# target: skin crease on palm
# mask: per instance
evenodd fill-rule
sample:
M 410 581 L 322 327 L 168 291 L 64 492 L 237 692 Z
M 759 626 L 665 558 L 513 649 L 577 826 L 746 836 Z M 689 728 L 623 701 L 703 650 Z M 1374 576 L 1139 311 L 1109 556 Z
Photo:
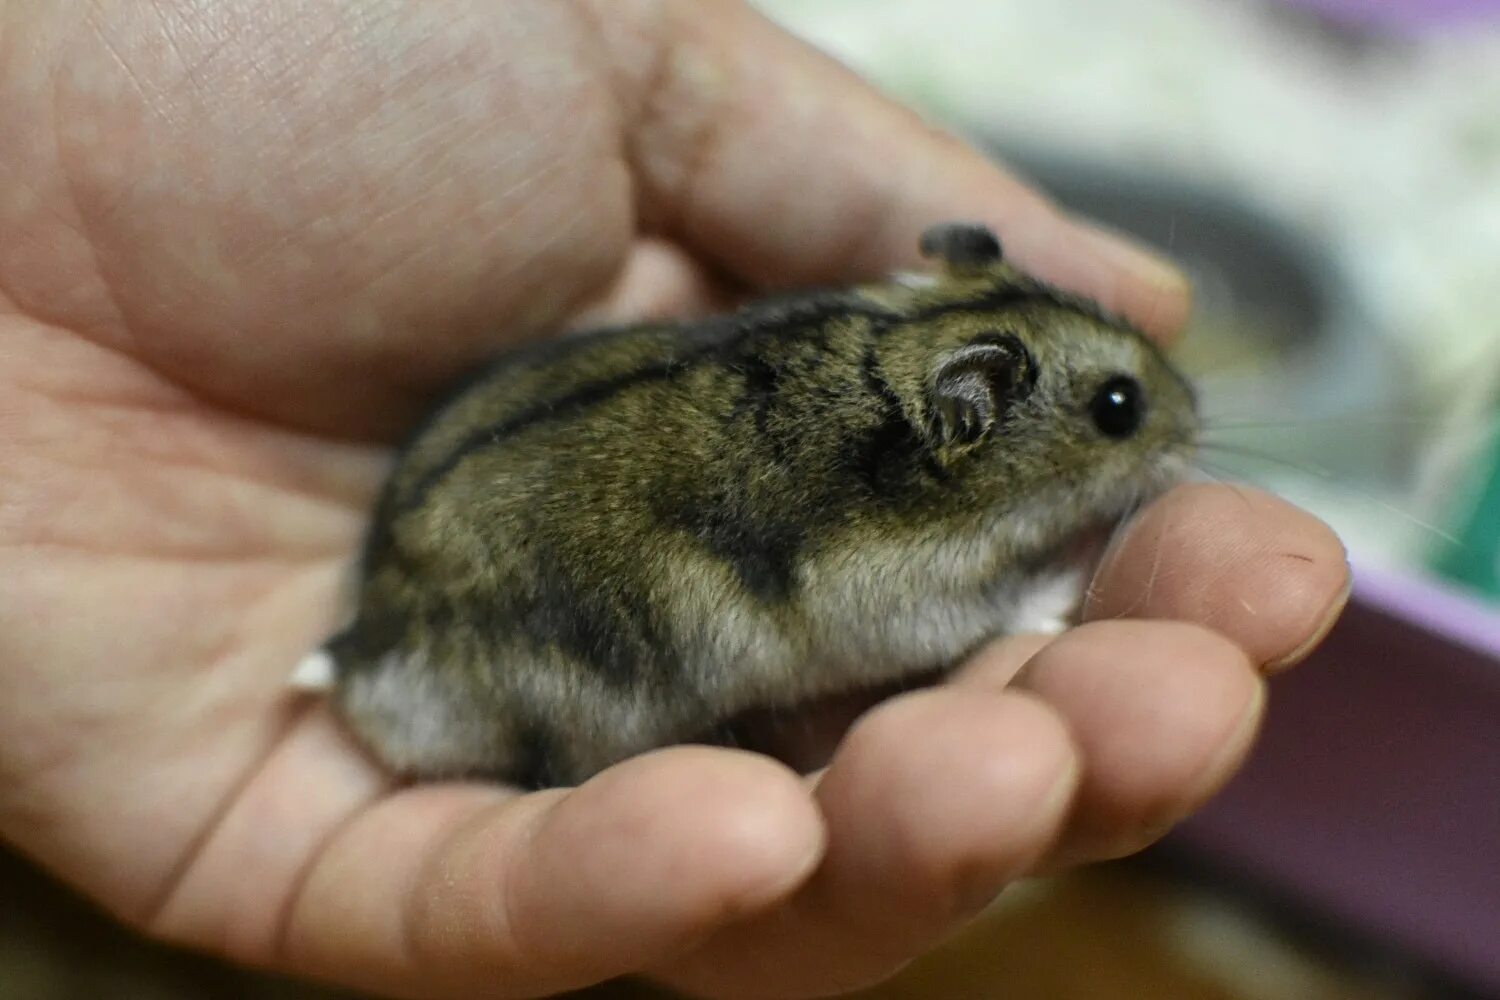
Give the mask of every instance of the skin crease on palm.
M 862 279 L 911 264 L 918 231 L 936 219 L 977 218 L 997 228 L 1012 259 L 1168 337 L 1184 322 L 1188 291 L 1174 271 L 1054 211 L 1035 193 L 729 0 L 471 2 L 172 0 L 126 4 L 0 0 L 0 517 L 0 835 L 138 929 L 237 960 L 401 996 L 531 996 L 640 970 L 702 996 L 807 996 L 873 982 L 934 945 L 1019 875 L 1135 851 L 1203 802 L 1244 756 L 1264 704 L 1261 674 L 1297 661 L 1328 626 L 1348 591 L 1343 549 L 1323 525 L 1267 495 L 1214 487 L 1181 487 L 1144 512 L 1104 560 L 1083 625 L 1052 642 L 1019 636 L 984 651 L 945 686 L 891 699 L 859 719 L 824 771 L 806 779 L 767 757 L 722 749 L 673 748 L 619 765 L 579 789 L 527 794 L 469 783 L 398 789 L 357 751 L 319 705 L 286 694 L 287 671 L 336 621 L 343 581 L 393 440 L 444 381 L 505 345 L 575 322 L 694 312 L 755 289 Z

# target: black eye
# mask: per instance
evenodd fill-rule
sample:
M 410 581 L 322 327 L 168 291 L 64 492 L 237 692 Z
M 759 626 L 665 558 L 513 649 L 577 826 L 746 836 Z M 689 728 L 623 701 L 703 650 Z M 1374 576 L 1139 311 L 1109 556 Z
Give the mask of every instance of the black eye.
M 1122 439 L 1132 436 L 1139 428 L 1144 416 L 1145 405 L 1143 389 L 1135 379 L 1128 376 L 1120 375 L 1111 378 L 1102 385 L 1090 402 L 1090 414 L 1098 430 L 1109 438 Z

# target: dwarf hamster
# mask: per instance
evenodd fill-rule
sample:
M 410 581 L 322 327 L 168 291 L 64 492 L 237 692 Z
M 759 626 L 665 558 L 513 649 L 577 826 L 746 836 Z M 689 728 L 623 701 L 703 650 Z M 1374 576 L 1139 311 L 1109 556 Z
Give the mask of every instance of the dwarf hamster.
M 707 321 L 640 325 L 551 341 L 505 356 L 440 408 L 406 446 L 379 501 L 364 549 L 353 621 L 304 664 L 303 677 L 322 675 L 349 730 L 392 770 L 414 777 L 485 776 L 533 787 L 575 783 L 624 757 L 707 732 L 744 709 L 792 705 L 819 695 L 867 688 L 951 664 L 988 639 L 1066 614 L 1082 586 L 1079 539 L 1107 532 L 1131 508 L 1177 480 L 1193 448 L 1198 423 L 1193 393 L 1152 342 L 1085 302 L 1023 275 L 1003 260 L 997 237 L 983 226 L 950 223 L 927 230 L 920 246 L 937 270 L 867 286 L 771 298 Z

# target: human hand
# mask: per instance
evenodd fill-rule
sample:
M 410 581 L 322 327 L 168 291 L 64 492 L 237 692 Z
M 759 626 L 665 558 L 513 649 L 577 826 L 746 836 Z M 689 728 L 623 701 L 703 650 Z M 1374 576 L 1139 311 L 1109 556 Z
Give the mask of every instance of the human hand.
M 767 758 L 726 750 L 676 747 L 621 764 L 580 788 L 531 794 L 471 783 L 399 788 L 351 746 L 324 708 L 287 697 L 289 668 L 327 631 L 393 437 L 443 382 L 502 347 L 571 322 L 701 310 L 745 290 L 854 280 L 909 263 L 919 230 L 935 220 L 972 217 L 993 224 L 1016 261 L 1169 337 L 1186 315 L 1186 290 L 1175 274 L 1060 216 L 1039 197 L 733 2 L 699 0 L 448 3 L 159 0 L 148 4 L 0 4 L 0 532 L 0 834 L 137 928 L 231 958 L 401 996 L 532 996 L 639 970 L 706 996 L 826 994 L 882 977 L 953 929 L 1018 875 L 1141 848 L 1225 781 L 1248 746 L 1262 706 L 1261 671 L 1297 660 L 1335 614 L 1348 584 L 1340 545 L 1316 520 L 1255 492 L 1185 487 L 1146 511 L 1105 560 L 1085 625 L 1051 642 L 1023 637 L 997 643 L 942 687 L 895 698 L 863 717 L 820 776 L 807 780 Z

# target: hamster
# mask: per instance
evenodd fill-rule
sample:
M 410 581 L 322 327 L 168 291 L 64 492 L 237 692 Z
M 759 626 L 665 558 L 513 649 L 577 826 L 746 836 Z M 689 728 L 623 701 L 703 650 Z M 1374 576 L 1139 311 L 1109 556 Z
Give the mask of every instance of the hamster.
M 945 668 L 994 636 L 1055 624 L 1074 607 L 1100 541 L 1127 512 L 1182 478 L 1199 427 L 1194 393 L 1151 341 L 1084 301 L 1022 275 L 1003 260 L 997 237 L 983 226 L 951 223 L 927 230 L 920 248 L 938 269 L 867 286 L 770 298 L 708 321 L 640 325 L 552 341 L 505 356 L 440 408 L 405 447 L 378 503 L 362 557 L 353 621 L 301 667 L 304 683 L 325 684 L 349 731 L 392 771 L 414 778 L 487 777 L 531 787 L 578 783 L 608 765 L 649 749 L 709 733 L 738 713 L 881 685 Z

